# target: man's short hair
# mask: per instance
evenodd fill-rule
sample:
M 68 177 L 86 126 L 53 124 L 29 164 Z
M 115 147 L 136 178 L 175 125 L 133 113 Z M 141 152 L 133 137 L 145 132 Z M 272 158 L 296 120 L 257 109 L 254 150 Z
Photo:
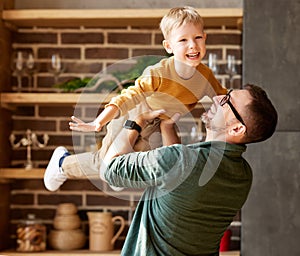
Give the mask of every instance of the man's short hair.
M 251 84 L 246 84 L 242 88 L 248 90 L 252 98 L 251 102 L 245 107 L 243 116 L 247 129 L 245 136 L 245 143 L 251 143 L 263 141 L 267 139 L 272 136 L 275 131 L 278 119 L 277 112 L 272 103 L 263 89 L 258 86 Z

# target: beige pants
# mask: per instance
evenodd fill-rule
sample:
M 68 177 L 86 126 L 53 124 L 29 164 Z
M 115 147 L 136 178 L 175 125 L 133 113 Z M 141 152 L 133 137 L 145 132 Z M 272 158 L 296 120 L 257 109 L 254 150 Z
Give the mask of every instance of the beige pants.
M 138 115 L 147 111 L 150 111 L 149 107 L 144 103 L 140 103 L 136 108 L 132 110 L 126 115 L 113 120 L 107 125 L 107 133 L 103 139 L 101 148 L 95 152 L 89 152 L 71 155 L 65 158 L 62 165 L 62 168 L 67 177 L 72 178 L 81 178 L 86 176 L 89 178 L 99 178 L 99 174 L 101 163 L 114 140 L 123 128 L 124 122 L 128 119 L 134 120 Z M 146 126 L 143 130 L 140 135 L 133 149 L 136 151 L 145 151 L 156 148 L 162 145 L 160 130 L 160 123 L 159 119 L 155 119 Z

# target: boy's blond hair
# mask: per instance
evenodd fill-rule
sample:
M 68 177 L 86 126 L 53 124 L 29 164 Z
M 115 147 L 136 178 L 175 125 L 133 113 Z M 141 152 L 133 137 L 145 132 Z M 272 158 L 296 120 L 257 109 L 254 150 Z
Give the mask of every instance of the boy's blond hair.
M 177 28 L 182 25 L 185 24 L 190 23 L 204 27 L 204 23 L 202 18 L 195 8 L 188 6 L 184 6 L 186 7 L 177 7 L 170 9 L 170 10 L 162 19 L 160 23 L 160 28 L 162 32 L 165 39 L 167 38 L 172 30 L 172 29 Z

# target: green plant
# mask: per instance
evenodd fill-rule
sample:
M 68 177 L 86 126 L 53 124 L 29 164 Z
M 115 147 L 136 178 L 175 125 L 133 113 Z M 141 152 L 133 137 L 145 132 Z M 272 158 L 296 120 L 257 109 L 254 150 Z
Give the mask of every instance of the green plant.
M 54 87 L 63 90 L 65 92 L 71 92 L 76 90 L 77 89 L 85 87 L 90 83 L 92 79 L 90 78 L 86 78 L 82 79 L 78 78 L 74 78 L 74 79 L 69 80 L 62 83 L 56 84 L 55 83 Z
M 158 62 L 163 57 L 159 56 L 145 56 L 137 58 L 137 63 L 129 69 L 125 71 L 115 71 L 110 74 L 115 77 L 121 84 L 124 89 L 134 84 L 134 82 L 143 72 L 145 68 Z M 76 78 L 63 82 L 64 83 L 55 84 L 54 87 L 60 89 L 65 92 L 72 92 L 78 89 L 83 88 L 89 88 L 95 86 L 100 76 L 96 76 L 95 78 L 83 78 L 85 79 Z M 101 86 L 97 87 L 95 91 L 96 92 L 103 90 L 107 90 L 112 91 L 117 90 L 118 86 L 115 81 L 108 80 L 101 83 Z

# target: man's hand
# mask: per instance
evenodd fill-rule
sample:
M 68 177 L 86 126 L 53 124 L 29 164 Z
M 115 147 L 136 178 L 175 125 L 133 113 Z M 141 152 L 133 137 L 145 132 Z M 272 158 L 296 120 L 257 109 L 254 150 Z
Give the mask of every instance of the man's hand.
M 164 109 L 159 109 L 161 110 L 158 110 L 146 112 L 143 113 L 138 116 L 135 121 L 136 121 L 136 123 L 140 125 L 143 129 L 146 126 L 147 122 L 147 121 L 152 120 L 158 117 L 162 114 L 166 112 Z
M 171 118 L 167 119 L 161 121 L 161 123 L 160 127 L 163 128 L 173 128 L 174 124 L 180 119 L 180 115 L 179 113 L 175 113 Z
M 98 132 L 100 131 L 102 127 L 101 127 L 100 123 L 94 122 L 96 121 L 90 122 L 88 123 L 84 122 L 78 118 L 77 118 L 74 116 L 71 117 L 71 118 L 73 122 L 69 122 L 69 128 L 74 131 L 87 132 Z
M 181 141 L 177 133 L 176 127 L 176 123 L 179 119 L 180 118 L 180 114 L 179 113 L 175 113 L 171 118 L 162 120 L 160 126 L 163 144 L 165 146 L 181 143 Z M 162 110 L 158 110 L 142 113 L 144 114 L 140 114 L 136 120 L 136 124 L 137 122 L 143 129 L 146 125 L 148 120 L 152 120 L 160 116 L 160 115 L 165 113 L 165 110 L 161 109 Z

